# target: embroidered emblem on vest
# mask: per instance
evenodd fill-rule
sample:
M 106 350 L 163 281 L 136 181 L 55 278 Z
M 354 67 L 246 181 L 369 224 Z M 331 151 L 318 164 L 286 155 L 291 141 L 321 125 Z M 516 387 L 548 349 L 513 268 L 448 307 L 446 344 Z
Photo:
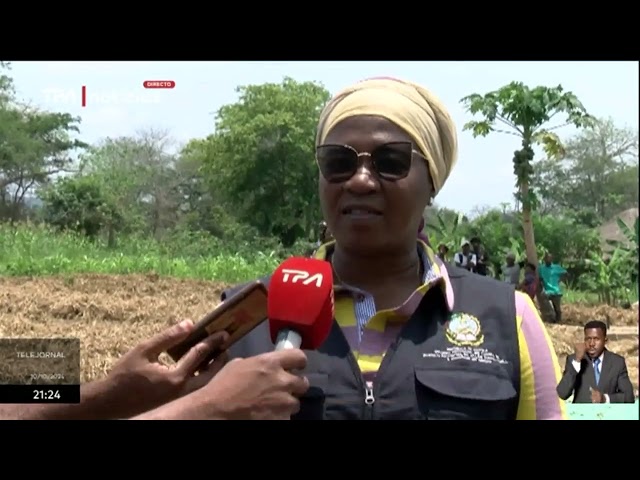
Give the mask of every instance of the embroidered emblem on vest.
M 447 326 L 445 334 L 448 341 L 454 345 L 459 346 L 478 346 L 482 344 L 484 340 L 479 320 L 474 316 L 464 313 L 454 313 L 449 320 Z

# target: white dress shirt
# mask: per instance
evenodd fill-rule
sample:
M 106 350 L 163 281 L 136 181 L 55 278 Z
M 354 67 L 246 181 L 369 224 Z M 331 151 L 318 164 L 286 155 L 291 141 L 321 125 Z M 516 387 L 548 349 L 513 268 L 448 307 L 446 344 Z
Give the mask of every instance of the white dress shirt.
M 475 253 L 471 253 L 468 255 L 464 255 L 463 253 L 459 252 L 457 254 L 456 252 L 454 259 L 456 263 L 458 263 L 464 268 L 468 266 L 469 262 L 474 263 L 472 264 L 477 265 L 477 259 Z
M 575 371 L 579 373 L 581 368 L 581 362 L 579 362 L 574 359 L 573 361 L 572 359 L 572 364 L 575 370 Z M 603 353 L 598 357 L 600 361 L 599 365 L 598 366 L 598 372 L 601 376 L 603 362 L 604 352 L 603 350 Z M 605 403 L 610 403 L 609 395 L 604 393 Z M 591 361 L 594 368 L 595 369 L 596 368 L 593 364 L 593 361 Z

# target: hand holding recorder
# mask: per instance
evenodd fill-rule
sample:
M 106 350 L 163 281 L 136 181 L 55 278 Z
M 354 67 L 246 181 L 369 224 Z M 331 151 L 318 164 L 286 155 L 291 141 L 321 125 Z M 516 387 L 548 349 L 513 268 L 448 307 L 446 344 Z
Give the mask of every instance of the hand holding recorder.
M 303 258 L 291 258 L 283 263 L 273 274 L 265 303 L 263 293 L 265 289 L 261 285 L 251 284 L 202 321 L 200 331 L 192 338 L 201 338 L 209 332 L 226 327 L 230 336 L 225 346 L 240 340 L 269 315 L 269 331 L 276 351 L 245 359 L 235 359 L 228 363 L 207 386 L 190 395 L 136 418 L 141 419 L 290 419 L 300 408 L 299 398 L 308 390 L 308 380 L 293 373 L 307 367 L 307 357 L 300 348 L 311 350 L 318 348 L 325 340 L 333 324 L 333 282 L 331 265 L 325 261 Z M 174 351 L 188 348 L 188 343 Z M 242 335 L 232 335 L 238 331 L 243 331 Z
M 107 378 L 111 387 L 108 392 L 109 402 L 117 417 L 124 418 L 141 413 L 188 394 L 206 385 L 218 372 L 226 362 L 225 354 L 217 355 L 215 361 L 208 363 L 211 353 L 216 350 L 227 340 L 228 336 L 225 332 L 219 332 L 204 339 L 193 346 L 174 366 L 168 367 L 158 361 L 160 354 L 184 339 L 191 333 L 194 327 L 193 322 L 186 320 L 142 342 L 126 354 L 114 365 Z

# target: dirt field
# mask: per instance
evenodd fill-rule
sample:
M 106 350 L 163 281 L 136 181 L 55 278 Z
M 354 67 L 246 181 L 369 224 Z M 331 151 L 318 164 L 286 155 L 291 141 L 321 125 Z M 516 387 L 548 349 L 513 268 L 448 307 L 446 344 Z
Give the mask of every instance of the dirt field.
M 225 284 L 213 282 L 168 279 L 151 276 L 108 276 L 87 275 L 67 278 L 0 278 L 0 337 L 79 337 L 82 345 L 82 380 L 87 381 L 104 375 L 116 359 L 139 341 L 184 318 L 199 319 L 216 305 Z M 581 338 L 581 325 L 592 318 L 608 321 L 611 326 L 609 349 L 626 357 L 633 385 L 638 389 L 638 311 L 574 305 L 565 305 L 562 316 L 569 325 L 549 326 L 562 367 L 567 354 L 573 351 L 573 344 Z

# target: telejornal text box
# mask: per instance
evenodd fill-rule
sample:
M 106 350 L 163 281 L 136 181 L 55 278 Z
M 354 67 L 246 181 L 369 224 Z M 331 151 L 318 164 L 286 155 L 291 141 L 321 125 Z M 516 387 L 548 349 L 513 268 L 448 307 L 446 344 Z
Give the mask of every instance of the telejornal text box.
M 9 385 L 80 385 L 80 340 L 76 338 L 0 338 L 0 384 Z

